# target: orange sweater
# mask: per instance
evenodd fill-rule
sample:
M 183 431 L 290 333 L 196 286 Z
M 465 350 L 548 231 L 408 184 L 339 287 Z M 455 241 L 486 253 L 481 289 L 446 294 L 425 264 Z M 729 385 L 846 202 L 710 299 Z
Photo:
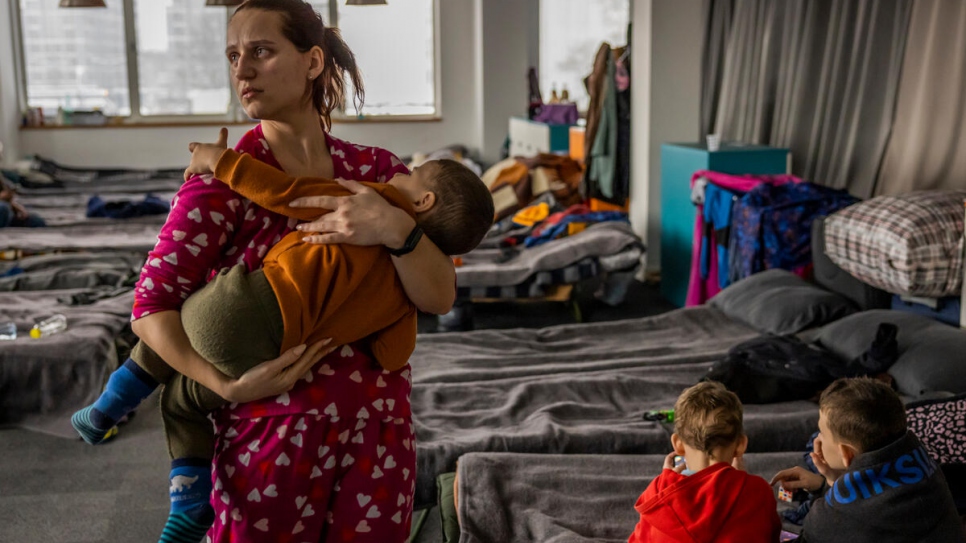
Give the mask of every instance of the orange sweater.
M 391 371 L 399 369 L 406 364 L 414 348 L 417 329 L 416 309 L 405 293 L 386 248 L 381 246 L 357 246 L 345 244 L 310 244 L 302 241 L 303 233 L 295 230 L 282 238 L 266 255 L 263 266 L 265 276 L 275 292 L 283 316 L 284 332 L 282 352 L 301 343 L 310 344 L 325 338 L 332 338 L 332 345 L 342 345 L 365 340 L 374 359 L 384 368 Z M 314 220 L 327 211 L 316 208 L 294 208 L 287 205 L 301 196 L 349 196 L 350 192 L 335 182 L 324 178 L 308 177 L 292 178 L 283 172 L 248 155 L 226 150 L 221 156 L 214 172 L 215 177 L 243 196 L 268 210 L 304 221 Z M 393 205 L 416 217 L 411 205 L 398 190 L 387 184 L 363 183 L 376 191 Z

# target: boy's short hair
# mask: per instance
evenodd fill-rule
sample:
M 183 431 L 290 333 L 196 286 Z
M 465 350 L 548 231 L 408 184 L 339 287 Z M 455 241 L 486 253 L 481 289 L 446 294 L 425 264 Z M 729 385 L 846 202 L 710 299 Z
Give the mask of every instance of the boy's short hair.
M 743 435 L 743 407 L 737 395 L 718 382 L 705 381 L 686 389 L 679 397 L 675 405 L 675 431 L 685 444 L 710 455 L 715 449 L 733 444 Z
M 495 213 L 492 196 L 480 177 L 471 170 L 457 161 L 445 159 L 435 161 L 423 167 L 435 168 L 430 177 L 432 189 L 436 196 L 436 203 L 429 211 L 422 213 L 418 216 L 419 223 L 425 233 L 445 255 L 460 255 L 468 252 L 478 245 L 492 225 Z
M 855 446 L 862 452 L 877 450 L 905 435 L 907 425 L 906 410 L 899 396 L 886 383 L 870 378 L 844 378 L 835 381 L 825 389 L 820 397 L 819 408 L 824 415 L 829 430 L 833 433 L 835 438 Z

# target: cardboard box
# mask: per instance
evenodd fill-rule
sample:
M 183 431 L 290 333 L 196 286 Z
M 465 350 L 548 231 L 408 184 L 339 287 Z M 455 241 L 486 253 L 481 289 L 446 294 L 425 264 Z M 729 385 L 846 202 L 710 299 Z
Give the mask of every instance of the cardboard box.
M 585 144 L 586 128 L 582 126 L 571 126 L 569 129 L 569 156 L 574 160 L 581 163 L 585 162 Z
M 530 157 L 543 153 L 550 153 L 567 154 L 569 150 L 569 129 L 571 125 L 555 125 L 543 123 L 517 117 L 512 117 L 509 122 L 509 132 L 510 144 L 509 153 L 511 157 L 521 156 Z

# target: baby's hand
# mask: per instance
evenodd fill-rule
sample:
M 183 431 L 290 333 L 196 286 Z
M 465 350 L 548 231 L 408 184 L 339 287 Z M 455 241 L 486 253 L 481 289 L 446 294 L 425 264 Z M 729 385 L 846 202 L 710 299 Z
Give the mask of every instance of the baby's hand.
M 192 155 L 189 165 L 184 174 L 185 181 L 196 175 L 202 175 L 212 173 L 222 153 L 227 147 L 227 139 L 228 133 L 227 128 L 222 127 L 219 132 L 217 142 L 213 144 L 207 143 L 191 142 L 188 147 Z

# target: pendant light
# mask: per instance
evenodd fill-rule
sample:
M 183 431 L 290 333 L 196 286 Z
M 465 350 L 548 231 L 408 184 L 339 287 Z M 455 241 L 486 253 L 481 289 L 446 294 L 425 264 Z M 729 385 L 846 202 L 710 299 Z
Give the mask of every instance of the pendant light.
M 206 6 L 211 6 L 234 7 L 240 5 L 245 1 L 243 0 L 206 0 Z
M 388 1 L 384 0 L 347 0 L 346 5 L 360 6 L 369 5 L 386 5 Z
M 59 5 L 60 8 L 78 8 L 101 7 L 106 7 L 104 0 L 60 0 Z

